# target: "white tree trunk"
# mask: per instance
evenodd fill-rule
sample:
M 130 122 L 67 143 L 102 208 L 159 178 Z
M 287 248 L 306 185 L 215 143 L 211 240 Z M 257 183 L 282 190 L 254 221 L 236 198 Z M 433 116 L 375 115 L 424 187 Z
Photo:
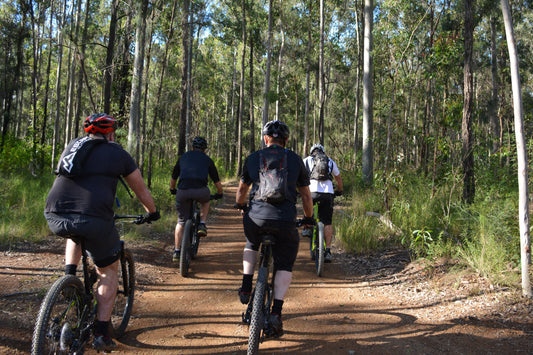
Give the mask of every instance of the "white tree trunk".
M 372 55 L 373 37 L 372 33 L 373 25 L 373 8 L 374 10 L 373 0 L 365 0 L 365 4 L 364 15 L 365 19 L 364 38 L 363 61 L 363 136 L 362 169 L 362 175 L 364 183 L 369 186 L 373 184 L 373 80 L 372 82 L 373 72 Z
M 519 65 L 513 28 L 510 8 L 508 0 L 501 0 L 501 4 L 504 21 L 507 40 L 510 62 L 513 97 L 515 131 L 517 150 L 519 194 L 519 214 L 522 278 L 522 294 L 529 297 L 533 297 L 529 276 L 529 265 L 531 262 L 531 256 L 529 226 L 529 208 L 527 158 L 523 125 L 523 116 L 521 96 L 521 86 L 519 72 Z

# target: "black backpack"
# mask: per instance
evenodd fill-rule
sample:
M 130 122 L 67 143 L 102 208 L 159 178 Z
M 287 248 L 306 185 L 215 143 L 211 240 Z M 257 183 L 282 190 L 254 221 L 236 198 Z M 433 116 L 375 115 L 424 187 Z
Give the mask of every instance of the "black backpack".
M 259 176 L 259 185 L 254 197 L 255 200 L 263 201 L 272 204 L 279 204 L 288 199 L 288 179 L 287 156 L 287 151 L 285 150 L 280 161 L 278 156 L 272 152 L 265 157 L 263 149 L 259 153 L 259 163 L 260 167 Z
M 106 143 L 107 139 L 94 139 L 88 136 L 71 141 L 65 150 L 63 157 L 59 160 L 56 172 L 54 173 L 71 178 L 83 175 L 83 164 L 93 147 L 102 143 Z
M 330 180 L 330 176 L 329 157 L 325 153 L 321 152 L 317 152 L 313 157 L 313 161 L 314 165 L 310 175 L 310 179 L 321 181 Z

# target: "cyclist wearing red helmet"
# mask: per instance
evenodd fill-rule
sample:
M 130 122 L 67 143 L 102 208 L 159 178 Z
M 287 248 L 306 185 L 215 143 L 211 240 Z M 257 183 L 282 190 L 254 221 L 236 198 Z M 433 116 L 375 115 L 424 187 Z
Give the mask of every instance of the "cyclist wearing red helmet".
M 121 175 L 134 192 L 147 211 L 144 217 L 145 222 L 159 220 L 159 215 L 150 192 L 147 188 L 133 158 L 118 144 L 114 142 L 115 138 L 116 120 L 111 116 L 104 113 L 90 115 L 84 122 L 84 128 L 88 135 L 71 141 L 63 152 L 58 165 L 58 174 L 48 195 L 44 213 L 51 231 L 58 236 L 77 236 L 83 238 L 88 253 L 95 263 L 99 281 L 97 291 L 97 320 L 94 327 L 93 347 L 98 350 L 109 350 L 116 346 L 109 335 L 108 328 L 117 286 L 118 259 L 121 247 L 120 238 L 114 224 L 113 207 L 118 181 Z M 81 256 L 81 248 L 70 239 L 66 239 L 65 260 L 65 273 L 74 275 Z
M 243 254 L 243 278 L 241 287 L 238 292 L 241 303 L 245 304 L 249 303 L 252 287 L 254 270 L 261 241 L 261 233 L 266 230 L 274 235 L 275 241 L 273 248 L 274 268 L 276 272 L 273 303 L 270 322 L 274 336 L 280 336 L 283 332 L 281 317 L 284 297 L 290 286 L 292 278 L 292 269 L 298 252 L 299 242 L 299 236 L 296 227 L 296 207 L 297 189 L 301 196 L 305 218 L 304 220 L 313 224 L 313 208 L 311 194 L 309 188 L 309 179 L 307 171 L 300 156 L 285 147 L 289 137 L 289 127 L 281 121 L 270 121 L 265 124 L 262 132 L 266 148 L 252 153 L 244 162 L 242 174 L 236 196 L 236 207 L 242 210 L 246 210 L 246 196 L 249 190 L 249 206 L 243 217 L 244 232 L 247 240 Z M 267 188 L 261 188 L 261 175 L 276 168 L 286 169 L 286 183 L 279 183 L 283 178 L 278 179 L 278 185 L 284 185 L 280 190 L 285 192 L 274 198 L 265 198 Z

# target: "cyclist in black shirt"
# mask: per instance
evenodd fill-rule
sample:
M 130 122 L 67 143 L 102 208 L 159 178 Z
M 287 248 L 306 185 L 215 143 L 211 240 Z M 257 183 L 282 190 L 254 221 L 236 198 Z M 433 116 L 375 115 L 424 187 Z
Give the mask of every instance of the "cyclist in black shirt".
M 97 290 L 97 318 L 94 328 L 93 348 L 108 351 L 116 346 L 108 332 L 109 323 L 117 289 L 118 268 L 121 246 L 120 237 L 114 223 L 113 209 L 118 181 L 121 175 L 140 200 L 147 212 L 143 221 L 154 221 L 160 218 L 152 197 L 133 158 L 121 146 L 114 142 L 115 137 L 116 119 L 104 113 L 90 115 L 84 122 L 84 128 L 89 136 L 73 139 L 62 153 L 58 167 L 58 175 L 46 199 L 45 215 L 50 229 L 54 234 L 67 237 L 76 236 L 83 238 L 88 253 L 95 263 L 99 282 Z M 81 247 L 71 239 L 66 239 L 65 260 L 65 274 L 74 274 L 81 257 Z M 76 147 L 86 144 L 92 147 L 84 159 L 79 162 L 72 157 Z M 62 174 L 66 167 L 67 172 L 78 171 L 76 176 Z
M 247 240 L 243 255 L 243 278 L 242 285 L 238 292 L 241 303 L 245 304 L 249 302 L 252 285 L 254 269 L 261 240 L 261 231 L 267 229 L 275 238 L 275 243 L 273 247 L 273 256 L 276 273 L 274 289 L 274 300 L 270 319 L 275 335 L 282 335 L 281 313 L 284 297 L 289 288 L 292 278 L 292 269 L 297 255 L 299 243 L 299 236 L 296 227 L 296 189 L 300 194 L 302 199 L 304 214 L 309 224 L 313 224 L 313 207 L 311 195 L 309 188 L 310 183 L 307 171 L 300 156 L 285 147 L 289 137 L 289 130 L 286 124 L 280 121 L 270 121 L 264 127 L 263 132 L 266 148 L 251 154 L 245 161 L 241 178 L 236 196 L 236 206 L 244 211 L 247 193 L 250 189 L 249 206 L 243 217 L 244 230 Z M 263 158 L 270 156 L 285 157 L 288 171 L 287 180 L 287 189 L 285 199 L 279 203 L 270 203 L 257 198 L 260 179 L 259 175 L 262 168 Z
M 193 149 L 180 157 L 174 167 L 172 173 L 170 184 L 170 192 L 175 195 L 176 207 L 178 214 L 178 222 L 175 228 L 175 248 L 173 254 L 173 261 L 179 261 L 181 241 L 184 230 L 184 225 L 189 216 L 193 200 L 200 202 L 200 224 L 198 230 L 198 236 L 207 236 L 207 231 L 206 222 L 209 210 L 210 192 L 208 185 L 208 177 L 210 177 L 214 183 L 217 190 L 216 199 L 221 198 L 223 193 L 222 186 L 217 169 L 213 161 L 205 152 L 207 148 L 207 141 L 202 137 L 195 137 L 192 143 Z

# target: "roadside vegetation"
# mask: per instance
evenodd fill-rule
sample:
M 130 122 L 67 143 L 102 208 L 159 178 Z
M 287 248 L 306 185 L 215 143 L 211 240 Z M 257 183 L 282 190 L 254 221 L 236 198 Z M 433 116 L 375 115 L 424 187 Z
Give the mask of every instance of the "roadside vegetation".
M 461 175 L 452 171 L 436 182 L 415 170 L 407 169 L 390 172 L 386 177 L 378 171 L 375 176 L 375 186 L 366 189 L 358 172 L 342 171 L 346 194 L 335 201 L 341 207 L 335 215 L 336 237 L 338 245 L 348 252 L 358 254 L 370 254 L 393 248 L 409 249 L 413 259 L 425 258 L 430 262 L 444 258 L 463 268 L 467 267 L 499 285 L 519 287 L 520 261 L 517 209 L 518 198 L 516 180 L 511 169 L 487 169 L 489 175 L 478 175 L 476 202 L 470 205 L 461 203 Z M 14 157 L 1 165 L 0 182 L 0 247 L 4 251 L 16 247 L 20 242 L 38 243 L 50 233 L 43 216 L 44 201 L 55 177 L 52 173 L 44 173 L 34 176 L 28 168 L 24 144 L 13 144 L 9 156 Z M 168 192 L 168 181 L 170 172 L 175 162 L 173 158 L 168 161 L 161 161 L 153 172 L 151 190 L 164 219 L 150 228 L 157 233 L 168 233 L 168 226 L 175 222 L 173 199 Z M 121 214 L 133 214 L 142 212 L 142 208 L 136 199 L 131 198 L 120 183 L 116 191 L 120 206 L 115 210 Z M 141 238 L 143 233 L 143 228 L 129 228 L 126 238 Z M 230 172 L 223 178 L 232 179 L 235 174 L 233 169 L 228 170 L 217 160 L 221 173 Z

